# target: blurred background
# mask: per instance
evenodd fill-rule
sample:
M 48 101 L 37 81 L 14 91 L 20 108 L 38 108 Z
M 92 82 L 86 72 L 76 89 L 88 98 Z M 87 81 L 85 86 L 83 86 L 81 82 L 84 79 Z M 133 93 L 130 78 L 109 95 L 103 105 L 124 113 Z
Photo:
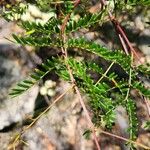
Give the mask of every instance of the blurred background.
M 7 21 L 2 17 L 0 17 L 0 150 L 13 149 L 13 141 L 17 133 L 21 132 L 23 128 L 27 125 L 41 112 L 59 95 L 63 93 L 70 85 L 70 84 L 59 79 L 59 77 L 53 72 L 49 73 L 41 82 L 22 95 L 14 99 L 10 99 L 8 95 L 11 88 L 14 87 L 17 82 L 27 77 L 31 70 L 43 62 L 44 59 L 48 57 L 56 56 L 59 50 L 47 47 L 38 48 L 27 46 L 24 47 L 11 42 L 12 38 L 11 34 L 13 33 L 18 34 L 24 31 L 17 25 L 18 21 Z M 90 150 L 94 150 L 95 148 L 93 141 L 90 135 L 85 137 L 83 134 L 87 129 L 87 122 L 84 113 L 76 96 L 72 90 L 65 95 L 61 101 L 54 106 L 44 115 L 38 120 L 36 124 L 26 131 L 19 143 L 16 143 L 16 150 Z M 150 63 L 150 8 L 139 6 L 131 8 L 125 8 L 119 10 L 112 5 L 116 17 L 121 24 L 138 55 L 142 63 Z M 78 31 L 72 36 L 77 37 L 83 36 L 88 39 L 111 49 L 120 49 L 122 48 L 117 36 L 114 27 L 107 17 L 102 25 L 102 22 L 93 28 Z M 135 94 L 134 98 L 137 102 L 137 111 L 140 129 L 137 141 L 150 147 L 150 128 L 145 129 L 144 124 L 149 118 L 145 105 L 140 97 Z M 34 1 L 29 3 L 26 14 L 22 15 L 20 19 L 25 20 L 43 23 L 49 20 L 49 19 L 56 14 L 52 11 L 47 11 L 45 6 L 44 11 L 34 5 Z M 119 107 L 116 110 L 116 123 L 111 132 L 124 137 L 128 137 L 127 129 L 128 127 L 128 120 L 125 108 Z M 128 149 L 123 141 L 101 134 L 99 138 L 102 150 L 126 150 Z M 93 1 L 83 3 L 76 13 L 75 18 L 82 16 L 83 10 L 86 9 L 91 13 L 95 13 L 100 10 L 102 6 L 98 0 L 91 0 Z M 15 0 L 1 0 L 0 3 L 1 8 L 0 12 L 2 13 L 2 8 L 7 5 L 7 8 L 17 4 Z M 86 59 L 83 57 L 91 57 L 84 53 L 76 56 L 79 59 Z M 101 58 L 92 57 L 93 61 L 102 62 Z M 87 96 L 83 94 L 83 98 L 87 101 Z M 145 82 L 149 87 L 149 80 Z M 135 60 L 135 63 L 139 63 L 139 60 Z M 39 3 L 44 3 L 44 1 L 39 1 Z M 136 149 L 142 150 L 140 147 Z M 103 65 L 106 65 L 104 61 Z

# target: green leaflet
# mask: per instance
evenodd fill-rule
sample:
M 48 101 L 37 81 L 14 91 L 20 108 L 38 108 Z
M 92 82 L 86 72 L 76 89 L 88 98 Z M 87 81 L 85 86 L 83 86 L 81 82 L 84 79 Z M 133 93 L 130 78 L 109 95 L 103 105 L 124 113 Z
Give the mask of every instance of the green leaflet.
M 41 34 L 46 33 L 44 34 L 59 33 L 60 31 L 60 30 L 58 26 L 60 22 L 60 21 L 53 17 L 54 18 L 52 18 L 47 22 L 44 24 L 34 22 L 26 21 L 21 21 L 21 27 L 23 27 L 27 32 L 31 31 L 35 31 L 32 33 L 36 32 L 37 33 L 43 33 Z
M 67 44 L 68 48 L 72 47 L 86 50 L 106 59 L 106 60 L 113 61 L 118 64 L 127 72 L 129 72 L 130 67 L 130 63 L 131 59 L 130 57 L 125 55 L 122 51 L 112 51 L 104 47 L 103 47 L 100 45 L 93 42 L 88 41 L 83 38 L 80 38 L 76 39 L 72 39 L 68 40 Z
M 66 29 L 66 33 L 68 33 L 76 31 L 82 28 L 86 28 L 91 26 L 95 24 L 96 23 L 100 22 L 101 20 L 101 23 L 106 12 L 105 11 L 105 10 L 98 13 L 94 14 L 89 13 L 87 14 L 82 18 L 82 17 L 80 18 L 76 21 L 72 20 L 67 23 Z
M 12 91 L 8 94 L 12 97 L 15 97 L 20 95 L 29 89 L 46 75 L 53 69 L 55 65 L 54 66 L 54 61 L 52 60 L 51 62 L 49 59 L 44 63 L 42 63 L 40 67 L 42 69 L 38 70 L 40 69 L 35 69 L 28 79 L 25 80 L 20 82 L 20 83 L 17 84 L 17 86 L 10 90 Z
M 114 68 L 118 68 L 113 72 L 113 68 L 106 73 L 106 69 L 92 62 L 81 61 L 77 61 L 75 55 L 68 52 L 68 59 L 64 61 L 64 53 L 58 58 L 50 60 L 49 59 L 44 63 L 39 66 L 40 69 L 35 69 L 27 79 L 18 83 L 16 87 L 11 90 L 10 95 L 14 97 L 18 96 L 26 91 L 39 81 L 52 70 L 65 80 L 70 82 L 70 76 L 67 70 L 66 63 L 70 67 L 77 86 L 90 98 L 88 102 L 91 106 L 90 108 L 93 114 L 93 121 L 96 125 L 104 127 L 111 128 L 115 121 L 115 109 L 120 105 L 126 108 L 129 120 L 129 135 L 131 140 L 135 140 L 137 136 L 138 128 L 138 123 L 136 113 L 136 106 L 135 102 L 132 98 L 133 96 L 131 91 L 134 89 L 138 90 L 143 96 L 150 98 L 150 90 L 144 86 L 140 78 L 143 74 L 146 79 L 149 79 L 150 73 L 149 66 L 143 66 L 133 67 L 131 62 L 131 57 L 125 55 L 122 51 L 116 50 L 113 51 L 96 43 L 87 40 L 83 38 L 77 38 L 71 39 L 70 36 L 73 37 L 71 33 L 83 28 L 88 28 L 104 21 L 106 14 L 106 9 L 110 9 L 109 7 L 105 9 L 98 13 L 92 14 L 85 12 L 78 12 L 80 8 L 80 3 L 74 10 L 74 1 L 69 0 L 65 1 L 39 0 L 35 5 L 39 7 L 41 11 L 48 12 L 53 10 L 53 16 L 55 16 L 43 24 L 34 22 L 26 21 L 20 21 L 19 25 L 25 30 L 25 34 L 21 36 L 13 34 L 12 35 L 16 42 L 22 45 L 28 45 L 41 47 L 44 46 L 56 47 L 61 52 L 61 47 L 65 49 L 69 48 L 76 53 L 73 48 L 81 49 L 94 54 L 106 60 L 107 60 L 108 64 L 112 64 Z M 149 0 L 129 0 L 125 1 L 119 0 L 114 1 L 110 1 L 111 2 L 115 2 L 116 8 L 112 8 L 117 10 L 119 6 L 120 11 L 124 7 L 136 5 L 149 5 Z M 64 34 L 65 39 L 61 33 L 61 28 L 64 23 L 66 16 L 71 16 L 67 20 Z M 121 67 L 123 71 L 127 77 L 120 77 L 117 69 Z M 73 20 L 72 16 L 77 14 L 81 16 L 77 20 Z M 11 12 L 7 14 L 11 17 L 18 12 L 14 9 L 11 16 Z M 99 76 L 101 80 L 96 80 L 98 79 L 91 75 L 95 74 Z M 24 12 L 22 8 L 19 12 L 20 15 Z M 82 4 L 86 7 L 87 9 L 86 4 Z M 91 1 L 86 1 L 89 2 L 91 5 Z M 69 57 L 70 55 L 74 58 Z M 57 54 L 59 55 L 62 53 Z
M 11 8 L 7 8 L 6 5 L 4 10 L 6 11 L 3 11 L 3 9 L 0 15 L 0 16 L 4 17 L 7 21 L 16 21 L 20 19 L 21 18 L 21 14 L 22 15 L 27 11 L 28 5 L 29 4 L 25 4 L 21 2 L 17 2 L 16 0 L 16 5 L 14 6 L 9 5 L 10 7 Z M 1 7 L 0 9 L 2 9 Z
M 60 46 L 60 42 L 59 39 L 54 39 L 56 40 L 55 42 L 48 36 L 43 36 L 45 37 L 41 36 L 40 38 L 36 37 L 33 37 L 29 35 L 27 36 L 18 36 L 14 34 L 12 34 L 13 37 L 18 44 L 24 45 L 37 46 L 41 47 L 46 46 L 51 46 L 55 47 Z
M 148 65 L 138 65 L 140 66 L 136 67 L 136 71 L 142 74 L 148 78 L 150 78 L 150 64 L 146 64 Z
M 72 58 L 69 58 L 68 60 L 68 64 L 69 64 L 73 72 L 74 77 L 76 80 L 77 84 L 81 89 L 84 92 L 90 97 L 90 102 L 89 102 L 93 111 L 95 114 L 95 116 L 98 109 L 103 110 L 103 114 L 100 110 L 99 113 L 98 111 L 99 115 L 103 116 L 103 120 L 108 128 L 111 128 L 113 123 L 114 123 L 115 118 L 114 111 L 114 105 L 112 99 L 108 97 L 108 93 L 107 92 L 110 88 L 111 87 L 107 84 L 103 82 L 96 85 L 94 83 L 89 74 L 87 74 L 88 66 L 83 62 L 79 62 Z M 61 70 L 57 70 L 59 73 L 60 77 L 70 80 L 69 75 L 65 67 L 60 67 L 65 69 Z
M 150 98 L 150 89 L 145 87 L 142 83 L 143 82 L 137 81 L 135 81 L 132 85 L 132 87 L 136 89 L 143 95 L 149 98 Z
M 128 98 L 130 99 L 127 99 L 125 106 L 126 106 L 126 110 L 128 115 L 129 124 L 128 133 L 129 131 L 129 136 L 130 140 L 136 140 L 138 132 L 138 121 L 136 111 L 136 107 L 135 103 L 132 99 Z M 128 143 L 131 148 L 133 148 L 133 145 L 130 143 Z
M 127 3 L 127 4 L 132 5 L 139 5 L 137 4 L 143 5 L 147 5 L 145 6 L 150 5 L 150 1 L 148 0 L 128 0 Z

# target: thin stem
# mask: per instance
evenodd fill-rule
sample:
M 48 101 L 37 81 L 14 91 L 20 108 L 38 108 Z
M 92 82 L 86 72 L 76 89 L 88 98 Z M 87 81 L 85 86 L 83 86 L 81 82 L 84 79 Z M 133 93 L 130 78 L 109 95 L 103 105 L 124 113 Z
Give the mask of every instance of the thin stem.
M 127 92 L 126 96 L 124 101 L 128 100 L 129 95 L 131 86 L 132 76 L 132 67 L 130 67 L 129 75 L 128 86 L 129 86 Z M 133 60 L 133 55 L 132 53 L 131 60 L 131 65 Z
M 74 90 L 75 88 L 75 92 L 76 92 L 79 99 L 81 105 L 85 113 L 86 117 L 87 118 L 89 127 L 93 130 L 92 131 L 94 138 L 95 143 L 98 150 L 101 150 L 99 144 L 98 140 L 96 136 L 94 126 L 91 120 L 90 116 L 83 100 L 80 92 L 77 86 L 75 85 Z M 65 55 L 64 56 L 65 63 L 68 70 L 70 76 L 71 82 L 75 84 L 75 81 L 74 77 L 72 73 L 72 71 L 70 67 L 67 62 L 68 60 L 67 53 L 67 49 L 62 47 L 62 53 L 63 51 Z
M 76 0 L 74 6 L 74 8 L 78 6 L 81 0 Z
M 44 95 L 45 102 L 49 105 L 50 103 L 49 99 L 47 95 Z
M 126 54 L 128 55 L 127 47 L 128 45 L 129 49 L 130 47 L 131 53 L 133 56 L 132 51 L 138 59 L 138 60 L 142 65 L 142 62 L 141 62 L 139 57 L 131 44 L 122 28 L 120 24 L 119 23 L 112 14 L 109 10 L 107 10 L 108 12 L 109 17 L 111 21 L 115 27 L 116 31 L 118 35 L 123 48 Z M 144 97 L 144 100 L 146 104 L 147 110 L 150 117 L 150 107 L 148 102 Z M 107 5 L 105 0 L 101 0 L 101 3 L 105 6 Z M 127 99 L 129 94 L 130 88 L 129 88 L 125 99 Z M 126 47 L 125 42 L 127 45 Z M 131 80 L 132 79 L 128 80 L 131 81 Z M 130 71 L 131 73 L 131 70 Z
M 101 130 L 100 132 L 106 135 L 108 135 L 112 137 L 114 137 L 121 140 L 128 142 L 129 142 L 136 145 L 141 147 L 145 149 L 149 149 L 148 150 L 150 149 L 150 147 L 146 146 L 142 144 L 128 139 L 114 134 Z
M 128 87 L 125 99 L 123 100 L 126 101 L 127 104 L 129 101 L 128 97 L 129 99 L 129 96 L 131 87 L 132 77 L 132 67 L 130 67 L 129 75 L 128 86 Z M 132 116 L 131 118 L 132 114 L 131 113 L 133 112 L 129 111 L 127 112 L 129 115 L 129 127 L 133 128 L 131 127 L 133 126 L 132 123 L 133 125 Z M 131 129 L 129 132 L 129 136 L 131 140 L 133 136 L 131 135 L 133 135 L 133 131 Z M 129 65 L 132 65 L 133 58 L 133 54 L 131 51 L 131 64 Z
M 107 74 L 113 65 L 114 63 L 113 61 L 108 68 L 98 81 L 97 81 L 95 85 L 97 85 Z
M 126 45 L 125 42 L 120 34 L 118 34 L 120 41 L 124 50 L 127 56 L 128 54 L 129 56 L 129 53 Z
M 128 46 L 130 49 L 135 55 L 138 59 L 139 62 L 140 60 L 140 64 L 141 63 L 140 59 L 133 47 L 127 37 L 120 24 L 119 23 L 109 10 L 107 9 L 108 14 L 111 21 L 115 27 L 116 31 L 118 35 L 121 43 L 124 49 L 124 50 L 126 53 L 127 54 L 126 50 L 123 43 L 125 43 L 126 42 Z M 101 2 L 105 7 L 107 5 L 105 0 L 101 0 Z M 120 36 L 119 36 L 120 34 L 123 39 L 120 39 Z M 122 42 L 124 40 L 126 41 L 124 42 Z
M 77 86 L 75 85 L 74 90 L 75 88 L 75 92 L 76 92 L 79 99 L 81 105 L 84 111 L 89 124 L 90 129 L 92 126 L 92 131 L 94 138 L 95 143 L 98 150 L 101 150 L 99 144 L 98 140 L 95 133 L 94 126 L 92 122 L 86 107 L 83 100 L 80 92 Z M 68 64 L 68 56 L 67 49 L 65 46 L 61 48 L 62 52 L 65 55 L 63 55 L 65 63 L 66 66 L 70 77 L 72 83 L 75 84 L 75 81 L 74 77 L 72 73 L 72 71 L 69 65 Z M 68 14 L 65 18 L 63 23 L 61 27 L 61 35 L 63 42 L 64 44 L 66 40 L 65 37 L 66 39 L 65 34 L 65 30 L 66 26 L 71 14 Z M 77 7 L 77 6 L 80 2 L 80 0 L 77 0 L 74 6 L 74 8 Z
M 33 126 L 44 114 L 48 112 L 53 105 L 57 102 L 68 92 L 76 85 L 73 85 L 69 88 L 57 98 L 53 101 L 53 103 L 46 108 L 42 113 L 39 113 L 41 114 L 37 116 L 27 127 L 23 129 L 21 133 L 17 135 L 12 145 L 13 145 L 13 149 L 15 150 L 16 144 L 16 143 L 20 138 L 26 131 L 27 130 Z
M 125 33 L 118 22 L 117 20 L 115 23 L 117 28 L 124 39 L 132 52 L 133 52 L 138 59 L 139 62 L 142 63 L 140 60 L 140 59 L 133 47 L 127 37 Z
M 40 115 L 35 118 L 33 122 L 26 127 L 22 132 L 23 133 L 27 130 L 32 126 L 34 125 L 32 124 L 36 124 L 34 123 L 38 121 L 36 120 L 40 120 L 38 119 L 42 117 L 40 116 L 42 116 L 47 112 L 48 112 L 51 107 L 57 102 L 67 93 L 76 85 L 72 85 L 71 87 L 66 90 L 66 91 L 53 101 L 53 103 L 46 108 Z
M 89 126 L 92 130 L 93 136 L 94 136 L 94 140 L 98 150 L 101 150 L 98 140 L 96 136 L 96 135 L 95 131 L 94 126 L 89 115 L 89 113 L 86 107 L 82 98 L 79 90 L 77 86 L 75 86 L 75 90 L 77 94 L 82 107 L 84 111 L 89 124 Z

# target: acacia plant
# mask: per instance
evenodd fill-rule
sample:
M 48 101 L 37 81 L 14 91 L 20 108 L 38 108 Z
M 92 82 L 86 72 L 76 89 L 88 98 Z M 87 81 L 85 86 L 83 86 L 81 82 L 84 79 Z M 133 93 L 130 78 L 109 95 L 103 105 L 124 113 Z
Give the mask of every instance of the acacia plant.
M 21 4 L 17 6 L 16 5 L 9 8 L 5 8 L 3 15 L 7 20 L 13 20 L 17 18 L 19 26 L 23 28 L 25 32 L 23 35 L 18 35 L 14 34 L 12 35 L 14 39 L 18 44 L 39 47 L 50 47 L 54 50 L 59 50 L 57 56 L 45 59 L 41 66 L 36 69 L 30 74 L 29 78 L 19 83 L 11 90 L 10 95 L 13 97 L 20 95 L 37 83 L 51 71 L 55 72 L 60 78 L 69 82 L 73 85 L 74 90 L 78 97 L 88 120 L 89 126 L 94 135 L 95 142 L 98 149 L 100 149 L 98 141 L 95 135 L 95 128 L 107 129 L 111 130 L 111 129 L 115 122 L 115 110 L 118 106 L 122 106 L 125 108 L 128 115 L 129 125 L 128 131 L 129 135 L 129 139 L 119 138 L 128 142 L 131 149 L 134 149 L 136 144 L 148 150 L 149 148 L 139 143 L 134 142 L 138 135 L 139 126 L 136 111 L 136 101 L 133 96 L 131 91 L 137 91 L 143 99 L 143 101 L 150 98 L 150 90 L 146 87 L 141 79 L 141 75 L 148 79 L 149 79 L 150 71 L 149 65 L 145 64 L 137 65 L 134 64 L 134 57 L 138 57 L 128 39 L 120 24 L 114 16 L 113 12 L 120 11 L 125 11 L 128 7 L 131 11 L 139 4 L 143 7 L 150 4 L 150 0 L 116 0 L 108 1 L 100 0 L 101 8 L 94 13 L 90 13 L 88 8 L 91 2 L 87 0 L 77 0 L 73 1 L 69 0 L 62 1 L 42 0 L 32 2 L 42 11 L 45 12 L 53 11 L 55 15 L 52 17 L 45 23 L 26 21 L 21 20 L 18 16 L 20 16 L 26 12 L 28 2 L 23 1 L 26 5 Z M 107 21 L 111 21 L 115 29 L 123 49 L 117 50 L 112 50 L 107 48 L 92 41 L 88 40 L 84 37 L 75 38 L 74 33 L 79 32 L 83 29 L 90 29 L 102 24 Z M 91 119 L 82 98 L 81 93 L 85 93 L 89 98 L 88 104 L 94 116 Z M 102 60 L 106 62 L 107 69 L 100 63 L 98 64 L 91 59 L 90 55 L 97 56 Z M 116 137 L 118 136 L 105 131 L 101 130 L 102 133 Z M 98 81 L 93 78 L 92 74 L 97 74 L 99 77 Z M 82 61 L 78 60 L 76 56 L 80 56 L 84 58 Z M 120 76 L 118 69 L 125 75 Z M 90 57 L 85 58 L 85 53 Z M 49 106 L 44 113 L 50 108 Z M 78 14 L 78 18 L 74 17 Z

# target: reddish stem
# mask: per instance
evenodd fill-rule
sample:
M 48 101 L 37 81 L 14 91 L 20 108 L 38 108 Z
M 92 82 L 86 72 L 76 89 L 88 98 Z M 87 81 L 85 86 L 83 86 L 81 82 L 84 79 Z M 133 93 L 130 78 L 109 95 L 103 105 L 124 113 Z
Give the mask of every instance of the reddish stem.
M 117 33 L 118 33 L 119 38 L 121 43 L 123 47 L 125 52 L 126 52 L 127 55 L 128 53 L 125 48 L 123 43 L 125 43 L 126 42 L 131 51 L 133 52 L 138 59 L 138 62 L 139 60 L 141 64 L 142 62 L 141 63 L 140 59 L 133 47 L 127 37 L 120 24 L 108 9 L 108 14 L 111 21 L 114 25 Z M 105 7 L 107 5 L 105 0 L 101 0 L 101 2 Z M 120 38 L 119 34 L 120 34 L 122 38 Z M 124 42 L 121 41 L 124 40 L 126 41 Z
M 119 33 L 118 36 L 120 40 L 122 46 L 127 56 L 128 54 L 129 56 L 129 53 L 126 45 L 121 35 Z
M 84 111 L 89 124 L 89 127 L 91 127 L 94 138 L 95 143 L 97 148 L 97 150 L 101 150 L 98 140 L 96 136 L 94 126 L 92 122 L 89 114 L 87 109 L 81 96 L 81 94 L 77 86 L 76 87 L 76 84 L 74 88 L 76 92 L 79 99 L 81 105 Z M 70 67 L 67 63 L 68 58 L 68 54 L 66 48 L 64 47 L 62 47 L 62 53 L 64 53 L 64 58 L 68 72 L 69 72 L 70 78 L 72 83 L 75 84 L 75 80 Z M 71 13 L 69 14 L 65 17 L 65 18 L 63 23 L 61 27 L 61 35 L 64 42 L 65 44 L 65 30 L 67 23 L 70 18 Z M 74 8 L 77 7 L 77 6 L 80 2 L 80 0 L 76 0 L 75 5 L 74 3 Z

